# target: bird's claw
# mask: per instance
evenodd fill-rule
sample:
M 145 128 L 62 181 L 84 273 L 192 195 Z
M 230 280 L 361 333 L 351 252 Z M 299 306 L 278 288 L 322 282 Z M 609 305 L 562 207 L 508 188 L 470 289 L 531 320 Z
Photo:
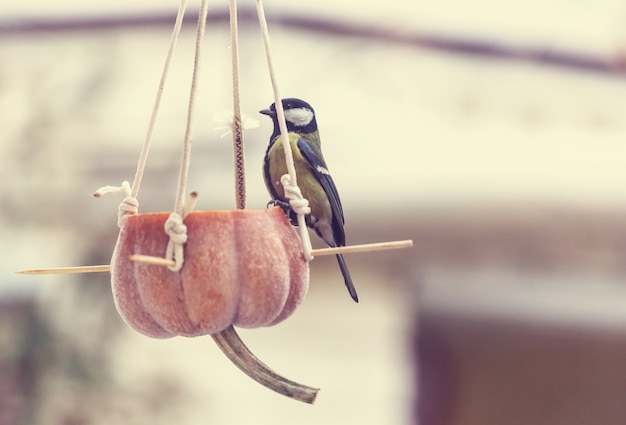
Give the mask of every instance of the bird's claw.
M 267 208 L 278 206 L 282 209 L 286 217 L 290 220 L 292 225 L 297 226 L 297 214 L 293 210 L 288 202 L 282 201 L 278 199 L 271 199 L 267 204 Z
M 286 213 L 291 210 L 290 204 L 287 202 L 282 201 L 278 199 L 271 199 L 267 204 L 267 208 L 278 206 L 282 208 Z

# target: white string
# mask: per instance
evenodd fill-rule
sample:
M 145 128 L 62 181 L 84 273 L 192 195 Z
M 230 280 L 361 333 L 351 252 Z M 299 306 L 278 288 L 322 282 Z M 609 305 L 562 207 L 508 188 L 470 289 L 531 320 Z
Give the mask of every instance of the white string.
M 311 242 L 306 225 L 305 216 L 310 210 L 308 207 L 308 201 L 302 197 L 300 190 L 297 185 L 297 177 L 290 144 L 282 103 L 282 98 L 280 95 L 276 80 L 273 64 L 271 46 L 268 27 L 263 6 L 261 0 L 257 0 L 257 10 L 265 47 L 267 63 L 274 94 L 276 112 L 279 125 L 288 173 L 286 182 L 290 188 L 290 194 L 295 196 L 292 200 L 287 193 L 287 187 L 283 184 L 285 191 L 285 196 L 289 199 L 291 208 L 296 212 L 301 242 L 302 244 L 305 257 L 309 261 L 313 259 Z M 302 207 L 304 201 L 306 201 L 306 207 Z M 282 183 L 285 176 L 282 177 L 280 182 Z
M 91 195 L 97 198 L 112 193 L 124 193 L 126 196 L 118 208 L 118 218 L 117 225 L 121 228 L 123 224 L 123 217 L 127 215 L 134 215 L 138 213 L 138 202 L 136 198 L 131 195 L 131 188 L 128 181 L 124 181 L 121 186 L 105 186 L 100 188 Z
M 162 73 L 157 92 L 146 135 L 138 163 L 137 169 L 133 183 L 132 192 L 132 197 L 137 197 L 139 189 L 142 179 L 154 129 L 158 113 L 165 84 L 168 74 L 172 57 L 175 49 L 182 25 L 186 7 L 186 0 L 181 0 L 179 6 L 175 23 Z
M 281 177 L 281 184 L 283 187 L 285 195 L 290 201 L 290 206 L 295 213 L 300 215 L 305 215 L 310 213 L 309 201 L 305 198 L 303 196 L 299 187 L 291 184 L 291 180 L 290 175 L 286 174 Z
M 176 263 L 172 266 L 167 267 L 172 271 L 177 272 L 182 268 L 184 261 L 184 255 L 183 246 L 187 241 L 188 237 L 187 232 L 187 227 L 183 222 L 183 217 L 176 212 L 172 212 L 164 224 L 164 230 L 169 237 L 169 241 L 166 250 L 165 259 L 172 260 Z
M 174 265 L 167 267 L 172 271 L 176 272 L 180 270 L 184 262 L 184 254 L 183 245 L 188 241 L 187 228 L 183 221 L 194 208 L 196 204 L 198 195 L 197 192 L 192 192 L 188 197 L 184 205 L 182 216 L 176 212 L 172 212 L 164 224 L 164 229 L 166 233 L 170 238 L 166 250 L 165 258 L 170 260 L 174 258 Z
M 202 0 L 198 21 L 194 61 L 185 134 L 183 145 L 183 150 L 179 175 L 175 206 L 174 211 L 165 223 L 164 228 L 170 239 L 166 251 L 166 258 L 175 261 L 175 265 L 169 268 L 173 271 L 179 271 L 182 267 L 184 260 L 183 246 L 187 240 L 187 227 L 182 223 L 185 207 L 185 201 L 186 187 L 189 168 L 192 139 L 193 117 L 194 113 L 201 54 L 203 40 L 206 26 L 206 22 L 208 11 L 208 0 Z
M 179 7 L 173 32 L 171 36 L 170 43 L 152 111 L 145 139 L 143 144 L 134 179 L 132 189 L 128 181 L 124 181 L 121 186 L 106 186 L 99 189 L 92 195 L 97 198 L 110 193 L 123 193 L 127 196 L 118 207 L 118 227 L 122 227 L 124 215 L 133 215 L 138 213 L 138 202 L 137 198 L 139 189 L 143 175 L 150 147 L 153 132 L 160 105 L 165 83 L 168 73 L 171 61 L 179 35 L 181 29 L 186 7 L 186 0 L 181 0 Z

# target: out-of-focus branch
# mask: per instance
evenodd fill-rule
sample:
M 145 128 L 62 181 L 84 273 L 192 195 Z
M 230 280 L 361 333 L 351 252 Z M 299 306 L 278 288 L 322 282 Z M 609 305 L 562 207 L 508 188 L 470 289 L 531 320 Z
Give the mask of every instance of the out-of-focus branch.
M 273 14 L 267 18 L 272 26 L 280 26 L 299 31 L 329 35 L 367 39 L 378 42 L 407 45 L 422 49 L 430 49 L 456 54 L 487 57 L 504 60 L 511 60 L 531 62 L 542 65 L 582 71 L 601 73 L 621 77 L 626 76 L 626 53 L 617 52 L 613 57 L 604 57 L 587 53 L 545 48 L 513 46 L 488 40 L 473 39 L 408 29 L 404 29 L 366 22 L 352 22 L 326 16 L 315 16 L 292 13 Z M 173 25 L 175 14 L 168 12 L 151 12 L 134 15 L 121 15 L 56 18 L 35 18 L 10 21 L 0 21 L 0 37 L 23 37 L 36 36 L 42 33 L 59 32 L 104 31 L 128 28 L 132 29 Z M 241 25 L 255 25 L 257 17 L 254 8 L 242 8 L 238 15 Z M 209 12 L 207 22 L 228 25 L 229 19 L 228 9 Z M 188 25 L 194 22 L 198 12 L 192 10 L 187 13 L 185 21 Z

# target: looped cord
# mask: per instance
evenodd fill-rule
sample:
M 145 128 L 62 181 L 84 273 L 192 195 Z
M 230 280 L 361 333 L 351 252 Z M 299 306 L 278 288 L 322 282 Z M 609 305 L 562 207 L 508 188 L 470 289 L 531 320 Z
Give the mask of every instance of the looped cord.
M 127 215 L 134 215 L 138 213 L 138 200 L 132 196 L 131 188 L 128 181 L 123 181 L 121 186 L 105 186 L 99 189 L 91 195 L 97 198 L 112 193 L 123 193 L 127 196 L 118 207 L 118 218 L 117 225 L 121 228 L 123 224 L 123 217 Z
M 208 11 L 208 0 L 202 0 L 198 20 L 194 61 L 185 135 L 183 142 L 183 153 L 180 167 L 177 193 L 174 211 L 165 222 L 164 229 L 169 237 L 169 241 L 166 251 L 166 258 L 175 262 L 174 266 L 167 266 L 172 272 L 178 272 L 182 268 L 184 260 L 184 251 L 183 246 L 187 241 L 187 228 L 183 223 L 183 218 L 186 213 L 185 202 L 185 194 L 190 158 L 190 154 L 192 138 L 192 120 L 195 109 L 195 102 L 197 91 L 197 82 L 199 73 L 200 55 L 207 17 Z
M 281 184 L 284 188 L 285 196 L 289 201 L 291 209 L 298 215 L 306 215 L 310 213 L 309 201 L 305 198 L 303 196 L 299 186 L 291 184 L 291 178 L 288 174 L 284 174 L 281 178 Z
M 169 241 L 167 246 L 165 258 L 169 260 L 174 260 L 175 264 L 167 267 L 172 271 L 177 272 L 182 268 L 184 261 L 183 247 L 188 238 L 187 231 L 187 227 L 183 222 L 183 217 L 179 214 L 173 211 L 164 224 L 164 230 L 169 237 Z
M 281 177 L 281 183 L 284 190 L 285 196 L 289 201 L 290 207 L 297 215 L 301 242 L 305 258 L 309 261 L 313 260 L 312 247 L 305 222 L 305 216 L 310 213 L 309 201 L 303 196 L 298 185 L 293 185 L 291 177 L 288 173 Z
M 290 207 L 299 209 L 296 211 L 300 237 L 305 257 L 309 262 L 313 259 L 311 243 L 306 224 L 305 214 L 309 213 L 308 202 L 305 206 L 301 200 L 305 200 L 300 193 L 298 198 L 299 189 L 297 186 L 297 177 L 285 118 L 282 103 L 282 98 L 279 92 L 273 65 L 271 44 L 269 37 L 269 32 L 262 2 L 261 0 L 257 0 L 257 11 L 265 48 L 267 63 L 274 94 L 275 106 L 284 152 L 287 170 L 289 176 L 288 185 L 283 184 L 287 193 L 287 186 L 296 188 L 292 193 L 295 201 L 290 200 Z

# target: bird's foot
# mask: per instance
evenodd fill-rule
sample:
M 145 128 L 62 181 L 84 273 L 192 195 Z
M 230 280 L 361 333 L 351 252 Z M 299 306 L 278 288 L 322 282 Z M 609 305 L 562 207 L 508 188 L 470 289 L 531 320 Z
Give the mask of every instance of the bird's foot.
M 276 199 L 272 199 L 267 204 L 267 208 L 278 206 L 282 209 L 285 215 L 290 221 L 292 225 L 297 226 L 297 214 L 293 210 L 288 202 L 283 201 Z
M 277 206 L 281 207 L 286 214 L 290 211 L 291 211 L 291 208 L 289 202 L 282 201 L 278 199 L 271 199 L 267 204 L 267 208 Z

